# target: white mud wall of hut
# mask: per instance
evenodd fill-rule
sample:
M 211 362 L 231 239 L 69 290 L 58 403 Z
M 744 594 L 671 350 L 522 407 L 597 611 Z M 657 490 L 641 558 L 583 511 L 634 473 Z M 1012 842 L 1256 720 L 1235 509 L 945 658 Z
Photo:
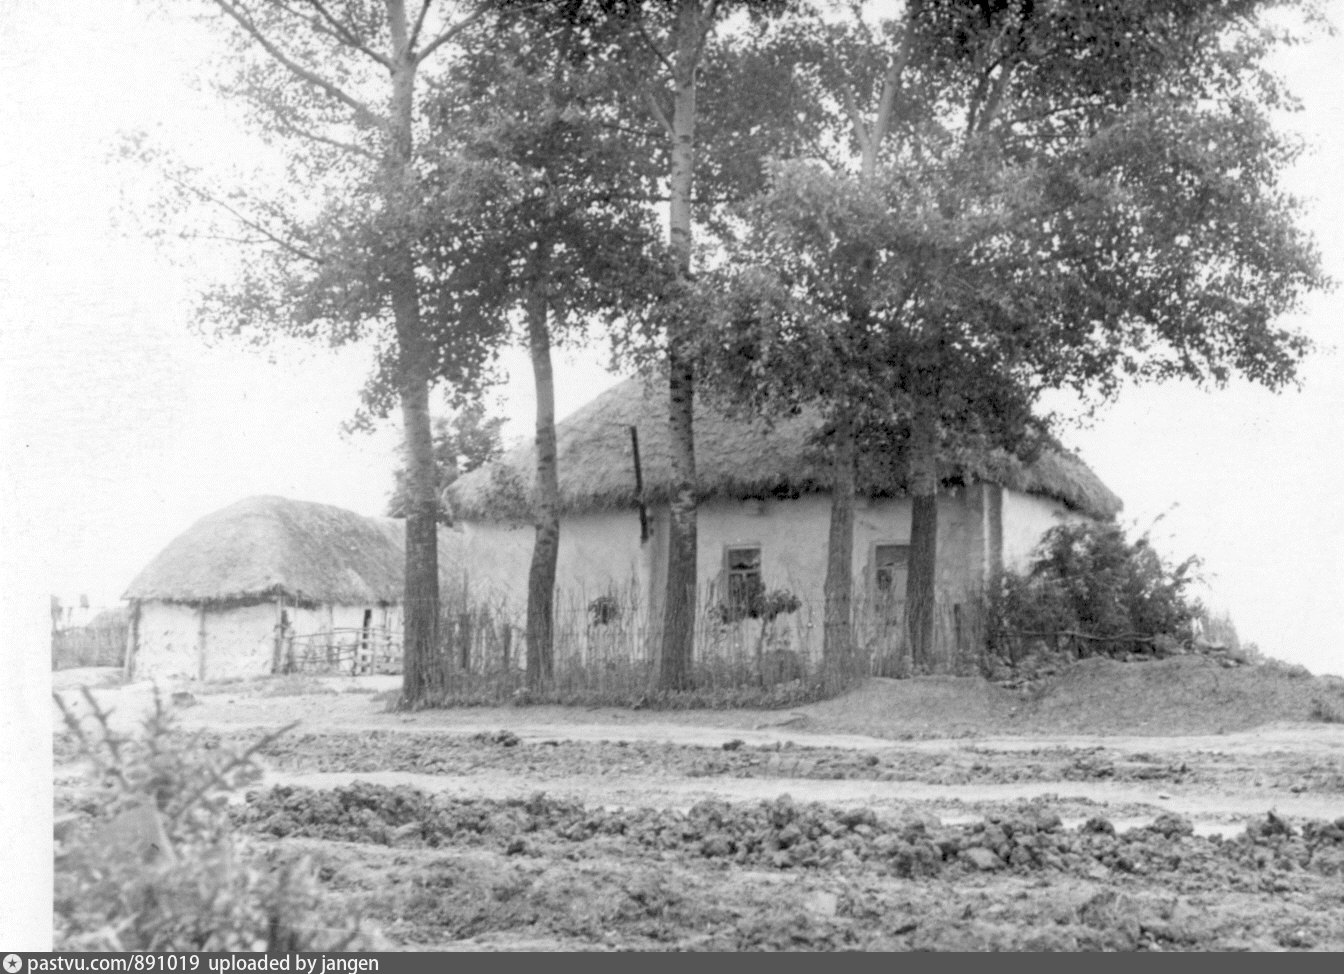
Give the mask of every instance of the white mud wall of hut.
M 761 580 L 765 589 L 788 589 L 804 603 L 800 617 L 815 621 L 807 628 L 820 629 L 831 502 L 828 495 L 813 494 L 794 499 L 764 500 L 708 499 L 698 507 L 699 587 L 702 608 L 725 592 L 725 552 L 730 548 L 759 547 Z M 557 574 L 559 627 L 582 617 L 595 597 L 611 594 L 623 607 L 633 602 L 639 606 L 638 628 L 644 630 L 658 619 L 665 559 L 666 507 L 649 510 L 650 540 L 641 546 L 638 511 L 631 509 L 563 516 Z M 471 602 L 485 604 L 522 626 L 534 530 L 530 525 L 469 521 L 464 525 L 465 555 Z M 949 489 L 940 496 L 937 587 L 941 598 L 957 601 L 978 590 L 986 573 L 984 489 L 978 486 Z M 906 498 L 859 499 L 856 506 L 852 571 L 857 608 L 871 600 L 876 576 L 874 560 L 878 545 L 909 545 L 912 503 Z
M 1047 531 L 1062 523 L 1074 523 L 1085 520 L 1086 516 L 1073 511 L 1061 502 L 1047 497 L 1003 490 L 1003 562 L 1006 569 L 1022 570 L 1030 563 L 1036 548 Z

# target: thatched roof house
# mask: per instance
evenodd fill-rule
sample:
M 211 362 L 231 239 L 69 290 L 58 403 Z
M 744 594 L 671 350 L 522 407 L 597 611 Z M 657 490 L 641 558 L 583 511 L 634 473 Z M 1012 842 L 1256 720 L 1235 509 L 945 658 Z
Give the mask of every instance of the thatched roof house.
M 613 615 L 605 609 L 594 616 L 605 635 L 599 638 L 586 613 L 595 605 L 622 601 L 621 624 L 643 635 L 632 643 L 654 646 L 665 583 L 671 472 L 665 385 L 632 378 L 603 393 L 557 425 L 562 522 L 558 562 L 559 626 L 601 646 Z M 723 600 L 738 591 L 786 589 L 800 600 L 793 645 L 808 650 L 820 629 L 830 511 L 830 467 L 814 441 L 822 425 L 815 413 L 784 418 L 772 424 L 740 418 L 699 399 L 695 417 L 695 446 L 698 481 L 697 560 L 702 621 L 725 617 Z M 1061 448 L 1044 452 L 1029 465 L 1000 453 L 945 467 L 938 505 L 937 591 L 961 643 L 969 606 L 1000 567 L 1022 562 L 1046 530 L 1060 519 L 1111 518 L 1121 502 L 1084 463 Z M 535 447 L 527 443 L 454 482 L 446 497 L 462 528 L 472 593 L 522 615 L 534 532 L 531 526 Z M 912 514 L 900 463 L 884 456 L 864 456 L 859 461 L 860 491 L 854 518 L 854 604 L 884 627 L 903 607 Z M 637 430 L 646 518 L 640 519 L 631 426 Z M 709 633 L 701 645 L 717 645 L 723 634 Z
M 556 426 L 562 511 L 571 514 L 633 507 L 637 503 L 630 426 L 637 427 L 646 504 L 666 503 L 672 488 L 665 387 L 634 378 L 607 390 Z M 811 442 L 821 423 L 815 413 L 806 412 L 771 424 L 734 417 L 705 401 L 696 400 L 695 449 L 700 500 L 795 497 L 829 490 L 831 471 Z M 1100 519 L 1112 518 L 1121 508 L 1121 502 L 1080 459 L 1062 449 L 1044 452 L 1029 465 L 1000 452 L 979 460 L 979 478 L 967 469 L 945 469 L 944 481 L 951 486 L 981 479 L 1024 493 L 1052 498 L 1081 513 Z M 530 441 L 513 448 L 497 461 L 461 477 L 449 488 L 448 499 L 455 515 L 470 521 L 524 517 L 535 464 L 535 446 Z M 879 465 L 860 490 L 872 497 L 900 496 L 906 491 L 896 467 Z
M 133 675 L 175 675 L 201 679 L 267 673 L 281 665 L 285 638 L 344 629 L 364 631 L 366 642 L 375 630 L 386 639 L 399 632 L 405 558 L 404 521 L 364 516 L 333 506 L 272 496 L 250 497 L 200 519 L 170 543 L 131 583 L 123 597 L 132 603 L 132 621 L 127 664 Z M 440 532 L 440 573 L 445 582 L 460 569 L 460 537 L 446 530 Z
M 158 600 L 191 603 L 227 603 L 268 601 L 281 596 L 292 604 L 400 602 L 404 575 L 404 523 L 392 519 L 366 517 L 338 507 L 272 496 L 251 497 L 203 517 L 175 539 L 133 580 L 123 597 L 129 600 Z

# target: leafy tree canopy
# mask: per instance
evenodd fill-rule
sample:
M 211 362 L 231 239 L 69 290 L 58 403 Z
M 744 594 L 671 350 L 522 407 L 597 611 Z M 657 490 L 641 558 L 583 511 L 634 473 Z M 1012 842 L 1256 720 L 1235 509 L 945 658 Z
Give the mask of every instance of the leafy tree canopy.
M 433 450 L 440 490 L 444 490 L 460 476 L 488 463 L 503 452 L 502 435 L 503 417 L 489 416 L 483 403 L 475 402 L 434 420 Z M 394 487 L 386 508 L 387 517 L 406 517 L 408 503 L 406 470 L 404 464 L 394 472 Z M 445 505 L 443 519 L 450 522 L 452 514 Z

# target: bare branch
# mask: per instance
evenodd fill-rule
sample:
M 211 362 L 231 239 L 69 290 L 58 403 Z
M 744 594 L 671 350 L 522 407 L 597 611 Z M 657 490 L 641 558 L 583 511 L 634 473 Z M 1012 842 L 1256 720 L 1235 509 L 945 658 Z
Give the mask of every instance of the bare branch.
M 352 110 L 360 122 L 378 127 L 385 127 L 385 121 L 379 114 L 332 82 L 294 60 L 282 50 L 231 0 L 212 0 L 216 5 L 233 20 L 274 60 L 299 79 L 317 88 Z

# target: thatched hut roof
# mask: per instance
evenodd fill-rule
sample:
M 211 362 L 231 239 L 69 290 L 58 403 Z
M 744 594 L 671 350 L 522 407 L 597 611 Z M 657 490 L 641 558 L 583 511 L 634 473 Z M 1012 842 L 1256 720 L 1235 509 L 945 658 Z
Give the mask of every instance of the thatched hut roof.
M 227 603 L 266 600 L 279 596 L 298 604 L 367 604 L 401 602 L 404 592 L 405 527 L 401 520 L 368 517 L 334 506 L 271 496 L 250 497 L 202 518 L 175 539 L 134 579 L 123 597 L 129 600 L 158 600 L 194 603 Z M 447 532 L 440 531 L 440 573 L 455 563 Z
M 637 502 L 630 426 L 637 426 L 646 501 L 654 504 L 669 500 L 671 471 L 665 386 L 632 378 L 603 393 L 557 425 L 561 508 L 567 513 L 631 507 Z M 808 413 L 768 424 L 731 416 L 698 399 L 695 420 L 695 447 L 700 499 L 793 496 L 830 489 L 830 471 L 812 443 L 821 422 Z M 1023 492 L 1050 496 L 1081 512 L 1103 519 L 1116 515 L 1122 503 L 1081 460 L 1062 450 L 1044 452 L 1029 465 L 1000 452 L 979 459 L 974 470 L 946 470 L 945 481 L 955 483 L 984 479 Z M 526 519 L 535 462 L 535 447 L 530 443 L 510 449 L 501 458 L 458 479 L 447 491 L 454 515 L 463 519 Z M 889 469 L 876 481 L 861 485 L 872 496 L 902 494 L 905 487 Z

